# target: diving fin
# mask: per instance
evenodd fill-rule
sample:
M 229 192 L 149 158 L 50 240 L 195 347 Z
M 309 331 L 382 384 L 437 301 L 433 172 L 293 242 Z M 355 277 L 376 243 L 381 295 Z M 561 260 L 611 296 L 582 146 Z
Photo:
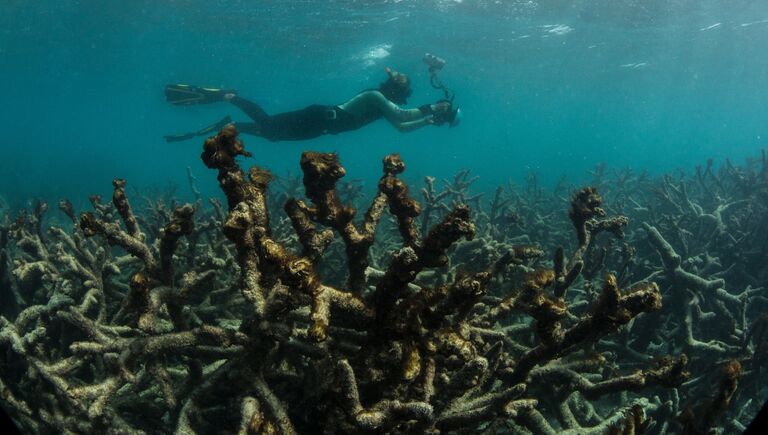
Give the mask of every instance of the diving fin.
M 163 136 L 167 143 L 178 142 L 183 141 L 194 138 L 197 135 L 193 132 L 189 132 L 191 133 L 187 133 L 178 135 L 167 135 Z
M 195 132 L 190 132 L 182 134 L 176 135 L 169 135 L 163 136 L 167 143 L 189 140 L 196 137 L 210 134 L 219 132 L 223 127 L 232 122 L 231 116 L 225 116 L 225 117 L 213 124 L 207 126 Z
M 224 101 L 224 95 L 237 92 L 232 89 L 207 88 L 184 84 L 172 84 L 165 87 L 165 96 L 167 101 L 175 105 L 187 105 L 206 104 Z

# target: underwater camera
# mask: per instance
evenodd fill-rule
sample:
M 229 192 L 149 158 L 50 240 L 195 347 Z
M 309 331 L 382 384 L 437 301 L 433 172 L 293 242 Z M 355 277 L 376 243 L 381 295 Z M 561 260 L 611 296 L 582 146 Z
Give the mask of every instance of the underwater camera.
M 454 108 L 451 101 L 445 99 L 438 102 L 447 102 L 451 105 L 451 109 L 446 112 L 442 113 L 436 114 L 434 119 L 434 123 L 439 126 L 443 125 L 447 123 L 451 127 L 455 127 L 461 122 L 462 112 L 460 108 Z

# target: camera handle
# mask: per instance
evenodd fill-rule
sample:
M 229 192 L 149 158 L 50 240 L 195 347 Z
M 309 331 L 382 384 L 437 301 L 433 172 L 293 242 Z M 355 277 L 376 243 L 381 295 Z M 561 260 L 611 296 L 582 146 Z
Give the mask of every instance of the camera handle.
M 442 90 L 444 94 L 446 100 L 452 104 L 454 100 L 455 95 L 442 81 L 437 74 L 440 68 L 429 67 L 430 79 L 430 85 L 435 89 Z

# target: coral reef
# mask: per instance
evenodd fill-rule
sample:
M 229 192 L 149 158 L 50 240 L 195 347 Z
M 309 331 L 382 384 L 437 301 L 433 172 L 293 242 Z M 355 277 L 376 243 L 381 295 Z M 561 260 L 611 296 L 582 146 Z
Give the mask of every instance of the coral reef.
M 194 204 L 178 204 L 167 195 L 135 212 L 125 179 L 114 179 L 112 202 L 90 197 L 93 211 L 77 214 L 71 202 L 62 199 L 58 208 L 72 225 L 44 227 L 47 205 L 42 202 L 0 222 L 0 348 L 3 352 L 0 389 L 6 410 L 29 433 L 541 433 L 706 433 L 741 430 L 768 390 L 761 378 L 768 341 L 764 294 L 768 182 L 765 156 L 740 168 L 727 162 L 717 174 L 711 162 L 692 176 L 682 174 L 656 179 L 626 171 L 609 176 L 604 166 L 593 171 L 593 184 L 563 198 L 564 184 L 549 193 L 531 176 L 523 190 L 512 185 L 498 188 L 487 205 L 471 190 L 474 179 L 464 170 L 438 190 L 432 177 L 426 178 L 420 205 L 400 176 L 407 168 L 398 154 L 385 156 L 375 196 L 365 205 L 359 182 L 343 183 L 346 172 L 336 154 L 304 152 L 299 163 L 304 177 L 280 179 L 281 192 L 270 191 L 275 176 L 257 165 L 243 170 L 237 158 L 249 155 L 232 124 L 204 142 L 202 162 L 214 171 L 227 203 L 212 199 L 206 207 L 191 170 L 187 171 Z

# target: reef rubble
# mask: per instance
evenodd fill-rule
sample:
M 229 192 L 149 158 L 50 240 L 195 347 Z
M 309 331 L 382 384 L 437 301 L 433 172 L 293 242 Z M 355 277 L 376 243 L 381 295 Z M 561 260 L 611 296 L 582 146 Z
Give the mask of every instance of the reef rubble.
M 500 187 L 487 205 L 470 189 L 474 180 L 466 170 L 439 186 L 428 176 L 418 202 L 400 176 L 407 168 L 398 154 L 386 155 L 374 198 L 364 205 L 360 187 L 340 180 L 347 174 L 336 154 L 303 152 L 300 162 L 302 180 L 282 180 L 283 192 L 269 191 L 274 175 L 257 165 L 244 170 L 237 158 L 251 156 L 231 124 L 205 141 L 201 159 L 215 173 L 226 203 L 211 198 L 207 207 L 189 172 L 195 203 L 154 202 L 146 211 L 134 211 L 123 179 L 114 179 L 111 203 L 91 196 L 92 211 L 77 214 L 67 199 L 57 205 L 70 224 L 44 226 L 48 206 L 42 201 L 12 217 L 6 213 L 0 226 L 0 397 L 11 416 L 27 433 L 283 433 L 532 433 L 555 434 L 712 433 L 742 429 L 768 389 L 762 380 L 768 339 L 765 307 L 768 183 L 766 156 L 741 168 L 728 163 L 716 174 L 711 162 L 694 173 L 655 179 L 626 170 L 609 176 L 603 166 L 594 170 L 592 187 L 545 192 L 532 175 L 524 188 Z

